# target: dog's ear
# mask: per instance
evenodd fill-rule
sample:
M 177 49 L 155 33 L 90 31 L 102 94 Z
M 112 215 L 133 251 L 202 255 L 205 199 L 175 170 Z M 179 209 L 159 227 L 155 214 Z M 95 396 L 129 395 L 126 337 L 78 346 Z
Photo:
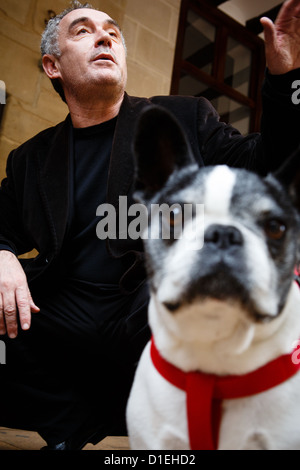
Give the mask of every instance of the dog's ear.
M 292 199 L 295 206 L 300 214 L 300 146 L 281 166 L 281 167 L 272 174 L 276 179 L 280 181 L 282 185 L 286 188 Z
M 160 106 L 151 106 L 144 111 L 139 119 L 134 140 L 134 153 L 136 169 L 135 187 L 137 191 L 142 191 L 146 194 L 151 195 L 163 187 L 171 173 L 178 169 L 195 162 L 190 145 L 180 125 L 173 115 Z

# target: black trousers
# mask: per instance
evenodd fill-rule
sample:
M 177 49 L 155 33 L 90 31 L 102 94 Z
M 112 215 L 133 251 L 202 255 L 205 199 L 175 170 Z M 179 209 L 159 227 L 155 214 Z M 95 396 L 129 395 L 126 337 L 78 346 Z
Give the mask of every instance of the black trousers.
M 116 286 L 108 286 L 96 285 L 76 280 L 65 280 L 50 285 L 46 283 L 32 288 L 33 298 L 42 311 L 32 316 L 31 330 L 24 332 L 20 330 L 17 338 L 12 340 L 5 336 L 0 336 L 6 345 L 6 365 L 0 366 L 0 397 L 1 405 L 0 426 L 37 431 L 50 445 L 61 442 L 83 427 L 103 429 L 103 435 L 122 435 L 126 434 L 125 413 L 126 405 L 138 360 L 144 347 L 151 335 L 147 322 L 147 311 L 149 295 L 147 283 L 132 295 L 122 295 Z

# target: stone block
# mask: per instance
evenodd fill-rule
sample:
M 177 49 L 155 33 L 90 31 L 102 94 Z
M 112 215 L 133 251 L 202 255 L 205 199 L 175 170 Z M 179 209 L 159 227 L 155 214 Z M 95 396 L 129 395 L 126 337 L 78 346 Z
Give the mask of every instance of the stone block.
M 20 28 L 20 27 L 17 23 L 13 22 L 8 18 L 0 16 L 0 30 L 2 35 L 24 46 L 24 45 L 33 51 L 39 54 L 40 46 L 40 35 L 24 28 Z
M 122 29 L 124 34 L 125 39 L 127 48 L 128 57 L 134 57 L 135 53 L 135 49 L 137 41 L 137 39 L 138 23 L 130 18 L 126 15 L 125 15 Z
M 126 15 L 136 20 L 148 28 L 151 32 L 155 33 L 163 38 L 168 38 L 169 34 L 171 13 L 172 13 L 172 7 L 160 0 L 143 1 L 139 0 L 128 0 L 126 8 Z
M 24 105 L 24 109 L 38 116 L 42 116 L 46 120 L 54 125 L 61 121 L 65 119 L 69 111 L 66 104 L 62 101 L 58 94 L 54 90 L 48 91 L 42 87 L 37 101 L 36 106 L 28 108 Z
M 32 0 L 0 0 L 0 10 L 2 10 L 7 16 L 20 23 L 24 25 L 26 22 L 27 16 L 30 10 L 31 6 Z
M 42 33 L 45 27 L 45 19 L 48 19 L 48 10 L 53 10 L 57 15 L 69 6 L 70 2 L 66 0 L 56 0 L 49 2 L 49 0 L 37 0 L 33 21 L 33 26 L 35 31 L 40 34 Z
M 143 64 L 167 76 L 171 76 L 174 57 L 174 47 L 160 37 L 154 34 L 148 30 L 143 28 L 139 28 L 135 53 L 135 60 L 142 64 Z
M 8 139 L 20 143 L 22 143 L 32 137 L 39 132 L 52 125 L 52 123 L 44 119 L 40 116 L 33 114 L 27 110 L 22 107 L 16 100 L 10 99 L 9 103 L 8 103 L 4 118 L 2 122 L 2 135 Z
M 127 92 L 132 95 L 136 96 L 140 96 L 149 97 L 155 95 L 164 95 L 169 94 L 170 88 L 170 80 L 155 72 L 145 68 L 145 67 L 129 59 L 128 62 L 128 75 Z
M 175 50 L 175 48 L 178 30 L 179 16 L 179 8 L 177 9 L 174 8 L 172 11 L 172 16 L 171 14 L 170 22 L 169 41 L 174 47 Z
M 0 35 L 0 66 L 1 74 L 0 79 L 6 83 L 6 89 L 8 94 L 13 95 L 27 103 L 34 103 L 36 92 L 40 72 L 38 66 L 39 54 L 34 52 L 27 48 L 5 37 Z
M 126 0 L 117 1 L 109 0 L 90 0 L 90 3 L 96 8 L 106 13 L 112 18 L 116 21 L 117 21 L 121 28 L 123 28 L 124 11 L 125 11 L 126 4 Z

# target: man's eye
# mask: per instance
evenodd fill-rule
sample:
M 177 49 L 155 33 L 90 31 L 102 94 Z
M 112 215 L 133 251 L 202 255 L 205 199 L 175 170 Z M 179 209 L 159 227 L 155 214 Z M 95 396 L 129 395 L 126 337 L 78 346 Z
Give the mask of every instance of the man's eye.
M 81 28 L 81 29 L 77 31 L 77 35 L 82 34 L 84 34 L 88 32 L 87 29 L 83 28 Z

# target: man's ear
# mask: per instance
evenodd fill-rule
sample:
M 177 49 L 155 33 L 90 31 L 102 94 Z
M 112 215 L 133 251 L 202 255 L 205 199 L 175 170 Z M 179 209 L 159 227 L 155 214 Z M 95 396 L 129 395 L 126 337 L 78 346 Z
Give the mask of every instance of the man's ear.
M 43 68 L 46 74 L 51 80 L 55 79 L 60 78 L 60 74 L 59 69 L 57 65 L 57 58 L 54 56 L 49 54 L 45 54 L 42 59 L 42 62 Z

